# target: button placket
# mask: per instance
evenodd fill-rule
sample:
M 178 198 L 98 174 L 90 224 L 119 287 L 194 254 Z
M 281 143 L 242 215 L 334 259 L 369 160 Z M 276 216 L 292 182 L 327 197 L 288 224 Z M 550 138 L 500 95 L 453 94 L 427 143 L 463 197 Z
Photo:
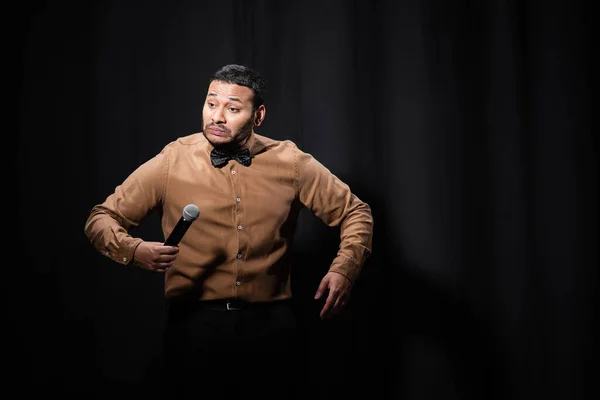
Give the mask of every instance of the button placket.
M 236 262 L 234 262 L 236 271 L 235 282 L 235 292 L 237 293 L 243 282 L 243 269 L 241 261 L 242 261 L 242 237 L 240 234 L 244 228 L 243 225 L 243 220 L 242 216 L 243 208 L 241 204 L 241 197 L 240 179 L 235 168 L 232 165 L 231 174 L 231 180 L 233 185 L 234 197 L 234 202 L 233 204 L 235 215 L 236 230 L 238 231 L 238 253 L 236 253 Z

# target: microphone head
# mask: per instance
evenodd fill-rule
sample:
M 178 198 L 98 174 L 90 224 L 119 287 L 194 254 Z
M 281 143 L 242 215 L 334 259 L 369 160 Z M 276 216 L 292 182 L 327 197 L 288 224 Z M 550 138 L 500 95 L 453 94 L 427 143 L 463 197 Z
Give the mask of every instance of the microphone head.
M 183 216 L 184 220 L 189 221 L 193 221 L 198 218 L 199 214 L 199 208 L 194 204 L 188 204 L 188 205 L 184 207 L 183 214 Z

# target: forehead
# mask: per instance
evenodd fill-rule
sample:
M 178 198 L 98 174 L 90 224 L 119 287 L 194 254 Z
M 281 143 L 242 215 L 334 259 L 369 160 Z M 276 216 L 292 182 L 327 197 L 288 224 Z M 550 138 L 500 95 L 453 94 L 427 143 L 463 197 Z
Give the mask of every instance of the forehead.
M 253 90 L 245 86 L 229 83 L 221 81 L 212 81 L 209 86 L 207 95 L 211 97 L 221 97 L 228 98 L 233 97 L 238 99 L 244 102 L 251 102 L 253 95 Z

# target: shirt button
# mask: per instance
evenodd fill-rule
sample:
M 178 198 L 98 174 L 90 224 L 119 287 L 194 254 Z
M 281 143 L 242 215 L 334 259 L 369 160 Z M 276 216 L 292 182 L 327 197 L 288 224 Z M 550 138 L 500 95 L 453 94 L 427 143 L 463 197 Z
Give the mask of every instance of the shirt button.
M 240 224 L 237 228 L 238 230 L 242 230 L 242 226 Z
M 241 284 L 241 281 L 237 281 L 236 284 L 238 286 L 242 285 Z
M 240 197 L 236 198 L 236 202 L 238 202 L 238 203 L 242 200 L 239 198 Z
M 234 174 L 235 176 L 236 172 L 235 170 L 234 170 L 232 170 L 232 174 Z
M 238 252 L 237 257 L 239 260 L 242 256 L 242 254 L 240 253 L 239 254 Z
M 110 255 L 109 251 L 106 251 L 105 254 L 106 256 L 110 256 Z
M 124 256 L 122 260 L 124 261 L 122 262 L 127 262 L 127 258 L 125 257 Z

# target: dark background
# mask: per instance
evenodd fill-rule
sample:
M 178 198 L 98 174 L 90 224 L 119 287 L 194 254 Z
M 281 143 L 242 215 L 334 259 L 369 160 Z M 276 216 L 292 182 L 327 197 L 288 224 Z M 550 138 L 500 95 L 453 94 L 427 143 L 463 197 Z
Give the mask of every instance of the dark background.
M 306 399 L 364 396 L 375 399 L 581 399 L 595 391 L 596 330 L 596 140 L 591 131 L 588 27 L 591 11 L 583 1 L 278 1 L 161 1 L 29 2 L 5 13 L 5 22 L 18 27 L 5 39 L 18 47 L 16 79 L 18 87 L 18 141 L 6 148 L 16 167 L 16 186 L 8 188 L 6 211 L 19 227 L 19 236 L 6 244 L 4 287 L 7 331 L 4 377 L 23 399 L 38 395 L 67 398 L 155 398 L 160 381 L 160 341 L 165 317 L 162 276 L 114 263 L 96 253 L 82 232 L 87 215 L 134 169 L 175 138 L 201 130 L 201 112 L 210 74 L 226 63 L 244 63 L 260 71 L 269 82 L 266 121 L 258 132 L 277 139 L 291 139 L 326 165 L 372 207 L 375 220 L 374 249 L 355 288 L 349 312 L 337 322 L 321 323 L 312 297 L 337 248 L 337 233 L 306 212 L 300 222 L 293 288 L 304 345 L 295 373 Z M 163 240 L 155 215 L 133 234 L 149 240 Z

